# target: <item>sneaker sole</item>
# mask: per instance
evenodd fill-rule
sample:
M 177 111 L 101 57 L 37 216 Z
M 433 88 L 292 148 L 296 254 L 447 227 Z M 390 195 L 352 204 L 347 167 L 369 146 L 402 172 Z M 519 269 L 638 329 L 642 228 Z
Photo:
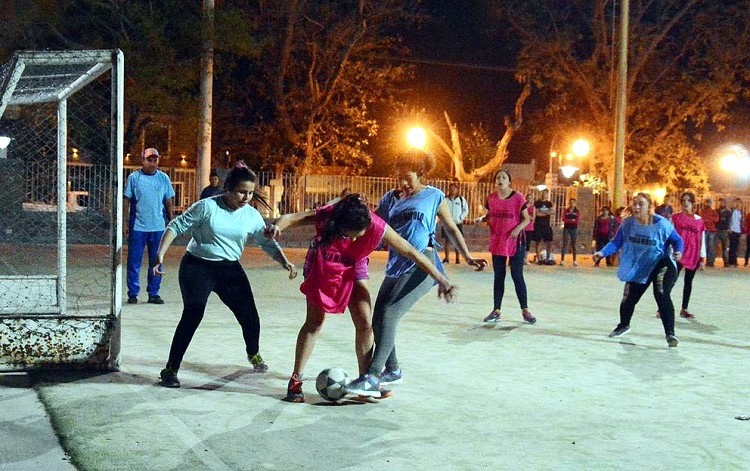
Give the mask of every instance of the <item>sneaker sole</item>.
M 619 337 L 625 335 L 630 330 L 629 328 L 620 333 L 616 334 L 613 333 L 609 334 L 609 337 L 612 338 Z
M 380 383 L 382 385 L 389 385 L 400 384 L 403 382 L 403 378 L 401 378 L 391 381 L 385 381 L 381 380 Z
M 501 321 L 500 317 L 495 319 L 484 319 L 483 322 L 486 323 L 496 323 Z
M 678 347 L 677 346 L 679 342 L 677 339 L 672 339 L 667 341 L 668 345 L 670 348 L 674 347 Z
M 160 380 L 159 385 L 163 387 L 177 389 L 175 388 L 180 388 L 180 384 L 178 382 L 177 384 L 173 383 L 168 383 L 163 380 Z
M 304 396 L 300 397 L 296 396 L 285 396 L 282 400 L 282 401 L 292 403 L 303 403 L 306 401 L 305 400 Z

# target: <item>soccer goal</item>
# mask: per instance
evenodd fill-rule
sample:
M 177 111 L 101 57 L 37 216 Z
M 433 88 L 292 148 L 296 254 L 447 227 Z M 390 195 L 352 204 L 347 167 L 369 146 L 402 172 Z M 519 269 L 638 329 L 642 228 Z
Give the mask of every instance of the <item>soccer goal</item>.
M 86 50 L 82 51 L 37 51 L 17 52 L 0 70 L 0 371 L 14 371 L 63 366 L 73 366 L 111 370 L 119 367 L 121 292 L 121 213 L 123 162 L 123 53 L 118 50 Z

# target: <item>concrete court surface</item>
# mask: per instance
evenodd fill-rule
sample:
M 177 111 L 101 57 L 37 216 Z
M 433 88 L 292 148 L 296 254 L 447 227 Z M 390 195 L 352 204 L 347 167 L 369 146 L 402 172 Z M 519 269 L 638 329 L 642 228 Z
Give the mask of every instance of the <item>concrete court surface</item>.
M 615 268 L 594 268 L 589 258 L 580 257 L 580 267 L 525 267 L 531 308 L 538 319 L 537 325 L 523 324 L 509 275 L 502 322 L 495 326 L 481 323 L 491 306 L 493 272 L 474 273 L 465 265 L 448 264 L 447 271 L 460 287 L 457 301 L 450 305 L 438 300 L 434 289 L 401 322 L 396 345 L 406 380 L 394 388 L 394 397 L 375 403 L 347 402 L 339 406 L 325 402 L 315 393 L 314 378 L 321 369 L 337 365 L 356 375 L 352 325 L 348 315 L 329 317 L 306 372 L 306 405 L 281 402 L 292 367 L 295 337 L 305 315 L 305 301 L 298 289 L 301 279 L 289 281 L 284 272 L 258 249 L 248 249 L 244 259 L 262 319 L 261 351 L 271 368 L 265 375 L 252 372 L 245 358 L 240 329 L 233 317 L 214 294 L 180 371 L 181 389 L 166 389 L 156 385 L 182 307 L 177 282 L 177 267 L 183 248 L 171 248 L 162 293 L 167 305 L 124 305 L 121 372 L 105 374 L 34 374 L 36 388 L 73 463 L 82 470 L 335 470 L 614 469 L 750 470 L 750 423 L 734 417 L 750 414 L 750 310 L 749 269 L 713 268 L 696 275 L 691 306 L 696 320 L 677 319 L 678 348 L 668 349 L 650 290 L 640 301 L 628 335 L 614 340 L 606 336 L 617 323 L 623 284 L 616 279 Z M 380 251 L 371 262 L 371 292 L 375 295 L 382 279 L 386 254 Z M 291 248 L 288 253 L 301 270 L 305 250 Z M 679 308 L 683 279 L 679 280 L 672 297 Z

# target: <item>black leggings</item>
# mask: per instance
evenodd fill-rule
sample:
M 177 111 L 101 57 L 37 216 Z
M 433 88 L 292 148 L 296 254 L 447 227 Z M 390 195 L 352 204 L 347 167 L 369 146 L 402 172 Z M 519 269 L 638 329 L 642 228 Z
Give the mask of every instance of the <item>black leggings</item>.
M 653 292 L 659 311 L 664 330 L 666 335 L 674 335 L 674 326 L 675 318 L 674 307 L 671 298 L 671 291 L 677 279 L 677 270 L 670 258 L 662 258 L 652 271 L 646 283 L 626 282 L 623 297 L 620 306 L 620 323 L 618 327 L 629 326 L 636 305 L 650 284 L 653 283 Z
M 178 370 L 184 355 L 203 317 L 210 292 L 216 292 L 220 299 L 234 314 L 241 327 L 248 356 L 255 355 L 259 349 L 260 322 L 252 291 L 247 277 L 239 261 L 208 261 L 186 253 L 181 262 L 179 270 L 179 282 L 184 306 L 182 316 L 177 326 L 172 342 L 167 367 Z
M 515 290 L 521 309 L 528 309 L 527 289 L 523 274 L 523 269 L 525 256 L 524 245 L 522 239 L 517 246 L 516 253 L 510 257 L 510 266 L 511 276 L 514 283 Z M 509 256 L 492 255 L 492 261 L 494 273 L 493 297 L 494 309 L 500 310 L 504 295 L 506 268 Z
M 692 270 L 685 268 L 684 287 L 683 286 L 682 309 L 687 310 L 691 295 L 693 282 L 694 277 L 696 273 L 696 269 Z M 683 267 L 680 265 L 678 265 L 678 276 Z

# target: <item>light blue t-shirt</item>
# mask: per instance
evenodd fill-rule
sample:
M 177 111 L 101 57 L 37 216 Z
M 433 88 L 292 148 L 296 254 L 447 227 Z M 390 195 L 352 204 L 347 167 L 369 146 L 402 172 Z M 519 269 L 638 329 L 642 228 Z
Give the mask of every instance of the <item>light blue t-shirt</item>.
M 392 190 L 385 194 L 379 203 L 375 212 L 389 224 L 395 232 L 405 239 L 419 251 L 424 252 L 427 247 L 436 245 L 435 236 L 437 211 L 445 196 L 444 193 L 437 188 L 427 185 L 420 191 L 404 199 L 399 199 Z M 415 262 L 403 256 L 389 247 L 389 257 L 386 269 L 386 277 L 393 278 L 399 277 L 415 266 Z M 433 261 L 442 273 L 443 268 L 438 256 L 435 256 Z
M 675 251 L 682 252 L 684 247 L 684 242 L 668 219 L 658 215 L 653 215 L 652 224 L 646 225 L 640 224 L 635 217 L 629 217 L 624 220 L 614 238 L 600 251 L 605 258 L 622 249 L 618 271 L 618 278 L 625 282 L 646 283 L 654 268 L 661 259 L 667 257 L 676 269 L 676 263 L 668 249 L 671 245 Z
M 130 200 L 130 221 L 126 221 L 130 228 L 137 231 L 147 232 L 164 231 L 166 224 L 166 213 L 165 202 L 169 199 L 174 197 L 175 193 L 168 175 L 158 169 L 154 175 L 148 175 L 140 169 L 129 175 L 122 195 Z
M 236 261 L 240 259 L 247 240 L 252 237 L 253 241 L 275 260 L 283 264 L 283 257 L 280 257 L 281 249 L 276 241 L 267 239 L 264 235 L 265 223 L 261 215 L 256 209 L 249 205 L 233 210 L 229 209 L 224 202 L 222 194 L 200 200 L 191 205 L 184 213 L 171 221 L 166 228 L 178 235 L 191 230 L 191 239 L 187 247 L 187 251 L 199 258 L 212 261 Z

